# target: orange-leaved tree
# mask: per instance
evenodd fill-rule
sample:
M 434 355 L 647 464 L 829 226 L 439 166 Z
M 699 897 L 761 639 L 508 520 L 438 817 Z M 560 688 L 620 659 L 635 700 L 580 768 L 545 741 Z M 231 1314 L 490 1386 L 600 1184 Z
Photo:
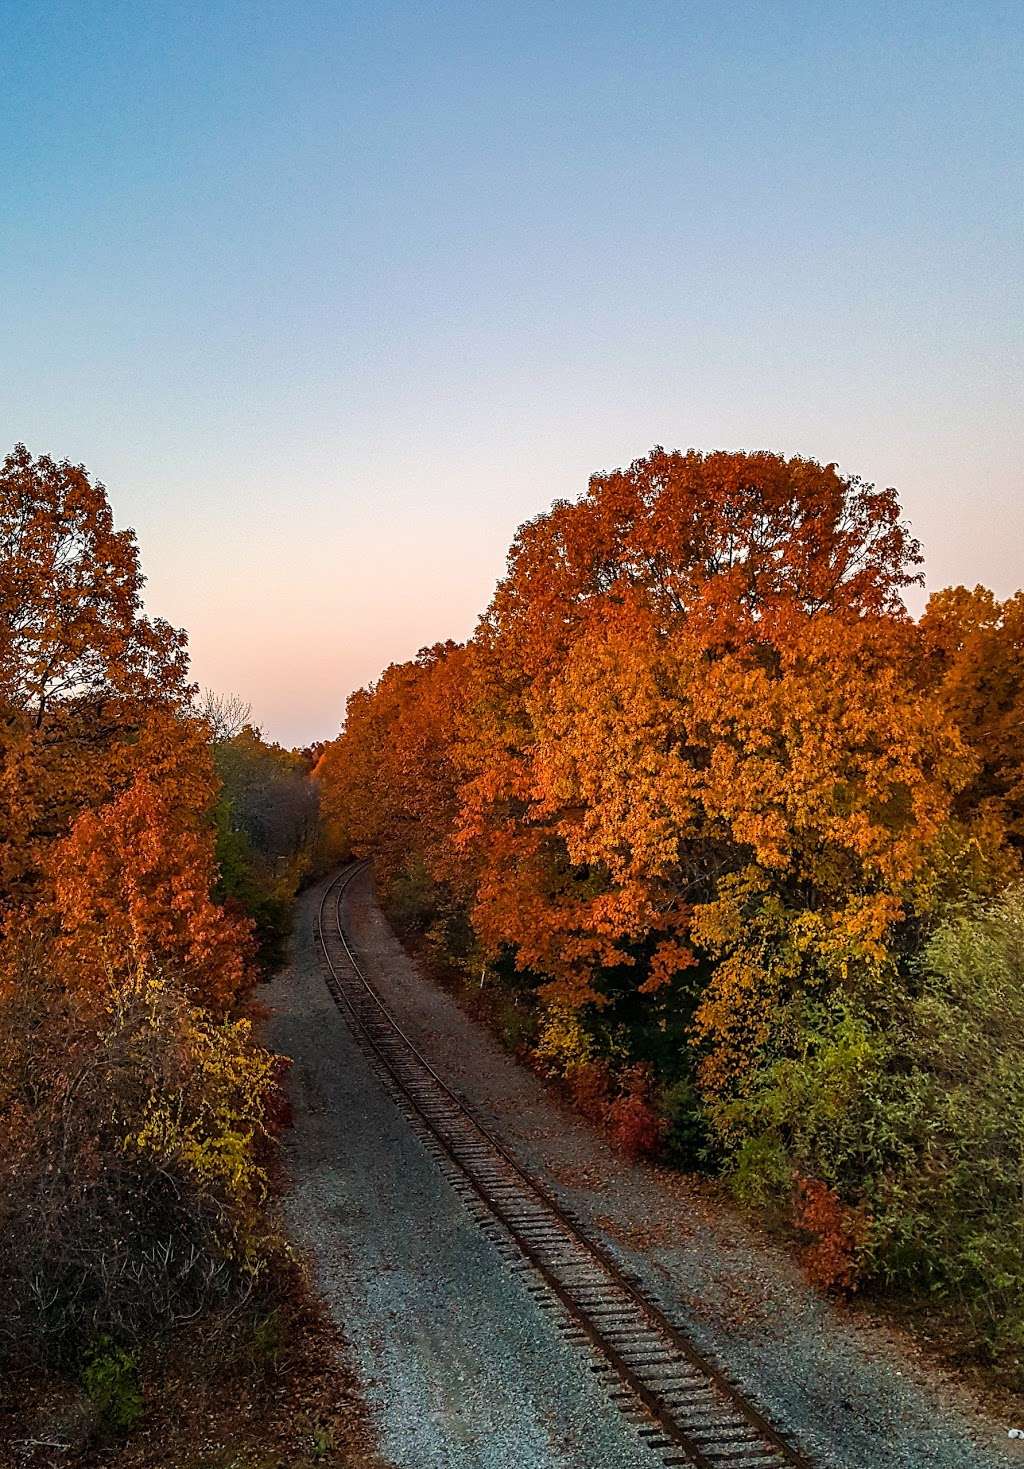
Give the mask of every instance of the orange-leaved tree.
M 207 729 L 192 709 L 184 634 L 144 614 L 138 550 L 132 532 L 115 530 L 105 490 L 76 465 L 28 455 L 19 445 L 0 467 L 0 1231 L 6 1243 L 0 1265 L 0 1367 L 40 1356 L 81 1368 L 83 1356 L 108 1337 L 131 1351 L 209 1310 L 248 1299 L 268 1248 L 259 1210 L 265 1182 L 253 1145 L 265 1125 L 271 1059 L 252 1042 L 247 1021 L 228 1022 L 225 1012 L 246 977 L 251 925 L 211 900 L 217 877 L 213 808 L 218 789 Z
M 132 782 L 105 804 L 83 810 L 67 834 L 48 852 L 44 870 L 53 898 L 39 909 L 54 922 L 54 960 L 72 983 L 95 985 L 101 992 L 139 970 L 162 972 L 187 996 L 217 1010 L 226 1008 L 244 985 L 253 954 L 250 920 L 225 911 L 210 895 L 215 876 L 215 830 L 209 817 L 219 786 L 202 727 L 172 714 L 157 715 L 140 728 L 137 746 L 138 766 Z
M 466 649 L 451 642 L 422 649 L 414 661 L 389 667 L 371 689 L 358 691 L 349 700 L 343 734 L 326 749 L 315 771 L 323 789 L 322 814 L 337 847 L 361 855 L 375 854 L 380 879 L 384 887 L 419 863 L 438 882 L 453 876 L 447 858 L 457 807 L 458 771 L 454 763 L 453 743 L 466 695 Z
M 704 810 L 698 795 L 720 772 L 724 745 L 706 773 L 714 737 L 702 738 L 700 700 L 719 688 L 734 699 L 741 721 L 749 683 L 775 684 L 788 645 L 814 641 L 810 628 L 836 617 L 867 621 L 883 635 L 907 619 L 899 595 L 915 578 L 920 549 L 901 521 L 896 497 L 809 461 L 768 454 L 678 454 L 657 450 L 625 470 L 594 477 L 582 501 L 560 504 L 520 529 L 508 569 L 473 643 L 474 719 L 457 839 L 479 876 L 474 920 L 486 942 L 515 944 L 522 963 L 571 980 L 584 998 L 599 967 L 629 958 L 629 942 L 654 928 L 666 932 L 652 974 L 686 963 L 687 910 L 714 895 L 720 876 L 745 866 L 749 834 L 729 823 L 727 808 Z M 586 747 L 567 778 L 571 748 L 567 718 Z M 608 796 L 601 809 L 593 804 L 599 785 Z
M 80 809 L 101 801 L 122 783 L 135 758 L 131 748 L 140 724 L 154 707 L 181 707 L 188 694 L 185 634 L 142 613 L 142 579 L 133 532 L 115 531 L 105 490 L 79 467 L 43 456 L 35 460 L 19 445 L 0 467 L 0 901 L 11 902 L 35 877 L 47 845 L 65 833 Z
M 948 588 L 931 596 L 921 620 L 923 672 L 926 684 L 936 689 L 940 700 L 979 762 L 975 777 L 959 796 L 958 811 L 971 818 L 989 816 L 999 824 L 1018 851 L 1024 852 L 1024 600 L 1024 591 L 1000 603 L 988 589 L 979 586 L 971 590 L 961 586 Z
M 0 916 L 11 945 L 45 929 L 80 979 L 91 974 L 96 984 L 145 961 L 184 966 L 177 977 L 185 988 L 221 1006 L 238 987 L 249 955 L 246 926 L 209 901 L 216 875 L 211 818 L 216 786 L 204 732 L 190 711 L 186 635 L 142 611 L 143 580 L 134 533 L 115 530 L 105 489 L 79 466 L 31 455 L 19 445 L 0 468 Z

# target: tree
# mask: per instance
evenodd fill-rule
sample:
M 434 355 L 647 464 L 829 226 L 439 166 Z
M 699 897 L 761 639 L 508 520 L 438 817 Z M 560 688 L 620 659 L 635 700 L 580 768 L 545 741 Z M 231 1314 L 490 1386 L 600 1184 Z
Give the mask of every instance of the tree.
M 73 982 L 86 982 L 102 994 L 141 969 L 169 974 L 184 993 L 207 1007 L 224 1011 L 246 982 L 253 955 L 250 920 L 226 913 L 211 897 L 216 875 L 214 826 L 210 818 L 219 784 L 201 731 L 193 723 L 166 715 L 153 716 L 140 733 L 138 769 L 132 782 L 112 800 L 81 812 L 67 836 L 52 845 L 44 866 L 53 898 L 39 905 L 38 917 L 51 920 L 56 931 L 52 946 L 55 964 Z
M 452 851 L 451 839 L 458 809 L 456 796 L 459 772 L 454 762 L 453 741 L 467 689 L 465 649 L 451 642 L 421 649 L 415 660 L 388 668 L 371 690 L 358 691 L 349 700 L 343 735 L 325 750 L 314 772 L 323 789 L 323 815 L 338 848 L 360 854 L 374 852 L 385 887 L 401 872 L 421 863 L 437 881 L 456 879 L 460 866 Z
M 221 695 L 210 689 L 204 689 L 195 704 L 197 716 L 207 726 L 212 743 L 217 746 L 232 740 L 251 724 L 251 705 L 239 696 L 233 694 Z
M 776 620 L 797 608 L 808 613 L 842 610 L 905 617 L 900 592 L 919 580 L 920 548 L 902 520 L 897 494 L 839 474 L 835 466 L 768 453 L 679 453 L 657 448 L 625 469 L 594 475 L 581 501 L 557 501 L 551 510 L 521 527 L 510 551 L 508 576 L 500 583 L 480 629 L 479 640 L 512 654 L 512 668 L 533 679 L 552 673 L 582 624 L 601 621 L 607 609 L 634 595 L 665 628 L 681 617 L 700 620 L 708 639 L 723 643 L 763 626 L 769 635 Z
M 34 460 L 18 445 L 0 469 L 0 911 L 28 895 L 39 878 L 48 846 L 65 835 L 81 810 L 112 797 L 134 779 L 140 729 L 157 710 L 182 710 L 189 695 L 186 635 L 159 619 L 151 620 L 141 612 L 142 579 L 134 533 L 115 530 L 105 490 L 81 468 L 43 456 Z
M 0 1231 L 11 1245 L 0 1268 L 0 1356 L 60 1355 L 76 1369 L 102 1333 L 116 1336 L 118 1353 L 207 1310 L 246 1299 L 269 1245 L 257 1215 L 264 1183 L 254 1152 L 271 1088 L 271 1058 L 254 1046 L 246 1022 L 229 1023 L 227 1012 L 250 973 L 251 923 L 216 903 L 215 808 L 220 788 L 206 725 L 192 707 L 184 634 L 142 613 L 142 580 L 133 532 L 115 530 L 105 491 L 79 467 L 31 456 L 19 445 L 0 469 Z
M 185 636 L 162 620 L 150 621 L 141 611 L 142 578 L 134 531 L 115 531 L 104 485 L 90 480 L 84 468 L 43 455 L 34 461 L 22 444 L 7 455 L 0 473 L 0 704 L 40 726 L 54 702 L 73 699 L 94 703 L 110 697 L 180 700 L 185 695 L 187 667 Z
M 518 531 L 505 575 L 468 646 L 425 650 L 350 698 L 345 728 L 317 765 L 326 808 L 346 849 L 374 857 L 382 887 L 454 956 L 489 964 L 531 1012 L 534 1059 L 629 1145 L 722 1162 L 738 1195 L 795 1225 L 818 1282 L 849 1290 L 864 1273 L 928 1284 L 967 1302 L 982 1330 L 1004 1344 L 1020 1341 L 1019 1249 L 1005 1232 L 1019 1197 L 1019 1124 L 1000 1101 L 1014 1092 L 1017 1026 L 995 1027 L 1000 1004 L 1017 1016 L 1020 907 L 977 909 L 1019 875 L 1024 838 L 1024 593 L 1002 605 L 982 589 L 938 593 L 917 625 L 901 601 L 922 559 L 894 495 L 810 461 L 767 454 L 668 454 L 659 448 L 627 469 L 596 476 L 578 503 L 560 502 Z M 997 1080 L 974 1085 L 969 1058 L 991 1052 Z M 939 1251 L 921 1245 L 931 1207 L 940 1218 Z M 956 1110 L 976 1101 L 978 1118 L 962 1127 Z M 468 938 L 448 915 L 460 905 Z
M 938 690 L 939 698 L 979 761 L 974 779 L 961 793 L 959 809 L 963 817 L 988 814 L 997 820 L 1018 851 L 1024 853 L 1024 596 L 1024 591 L 1000 603 L 988 589 L 978 586 L 971 591 L 961 586 L 946 589 L 931 596 L 921 620 L 924 683 Z
M 218 883 L 217 896 L 232 905 L 240 905 L 255 921 L 261 958 L 270 965 L 282 958 L 284 941 L 290 929 L 292 905 L 299 885 L 313 863 L 319 840 L 319 798 L 306 754 L 266 742 L 256 728 L 246 722 L 232 734 L 213 739 L 212 756 L 221 787 L 216 806 Z M 238 709 L 232 719 L 220 722 L 222 731 L 232 727 L 242 715 Z
M 580 502 L 563 502 L 520 529 L 509 556 L 509 568 L 473 641 L 473 729 L 461 746 L 469 755 L 458 838 L 477 873 L 474 923 L 491 947 L 512 941 L 522 964 L 573 979 L 581 998 L 593 993 L 587 976 L 629 957 L 629 945 L 656 928 L 667 940 L 655 955 L 653 975 L 687 962 L 688 904 L 714 898 L 717 875 L 745 868 L 755 825 L 734 819 L 724 787 L 741 776 L 749 784 L 773 769 L 767 761 L 782 711 L 778 685 L 788 657 L 787 685 L 799 687 L 797 650 L 812 651 L 816 630 L 839 618 L 857 640 L 861 621 L 885 642 L 908 621 L 900 593 L 917 578 L 920 549 L 900 518 L 897 496 L 809 461 L 768 454 L 679 454 L 657 449 L 625 470 L 595 476 Z M 755 830 L 762 849 L 799 819 L 795 811 L 769 811 L 767 802 Z M 722 732 L 727 708 L 739 723 L 731 745 Z M 739 731 L 749 721 L 768 720 L 768 729 Z M 754 741 L 741 765 L 742 737 Z M 726 705 L 710 708 L 712 690 Z M 570 771 L 574 741 L 583 743 Z

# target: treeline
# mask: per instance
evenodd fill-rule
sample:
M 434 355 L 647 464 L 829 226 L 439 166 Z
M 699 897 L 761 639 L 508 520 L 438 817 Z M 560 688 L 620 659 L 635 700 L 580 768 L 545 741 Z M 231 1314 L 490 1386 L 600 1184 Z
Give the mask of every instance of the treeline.
M 317 814 L 308 758 L 267 744 L 231 701 L 201 700 L 189 682 L 185 634 L 141 610 L 142 579 L 134 534 L 115 530 L 106 492 L 79 467 L 32 456 L 19 445 L 0 469 L 0 1240 L 0 1374 L 50 1367 L 83 1384 L 100 1417 L 124 1428 L 140 1410 L 139 1362 L 186 1327 L 207 1341 L 270 1290 L 267 1266 L 277 1247 L 264 1205 L 267 1185 L 262 1148 L 274 1120 L 274 1058 L 258 1046 L 237 1008 L 258 972 L 259 955 L 274 956 L 286 927 L 289 901 L 313 854 Z
M 213 894 L 229 908 L 239 907 L 253 919 L 258 955 L 263 966 L 272 967 L 282 958 L 296 892 L 316 859 L 319 835 L 319 801 L 317 788 L 311 777 L 317 755 L 311 750 L 287 750 L 275 743 L 267 743 L 251 722 L 249 708 L 238 701 L 207 694 L 198 702 L 198 712 L 208 730 L 220 790 L 215 806 L 217 881 Z
M 901 595 L 920 578 L 921 557 L 895 496 L 811 461 L 761 454 L 655 452 L 624 470 L 596 476 L 578 502 L 560 502 L 518 531 L 503 579 L 469 644 L 430 647 L 351 698 L 344 730 L 318 765 L 326 818 L 338 846 L 372 856 L 390 909 L 491 997 L 509 1035 L 629 1148 L 725 1175 L 740 1199 L 797 1232 L 815 1278 L 839 1289 L 870 1281 L 954 1304 L 980 1343 L 1018 1374 L 1024 1351 L 1024 955 L 1024 594 L 1001 604 L 985 589 L 938 592 L 915 623 Z

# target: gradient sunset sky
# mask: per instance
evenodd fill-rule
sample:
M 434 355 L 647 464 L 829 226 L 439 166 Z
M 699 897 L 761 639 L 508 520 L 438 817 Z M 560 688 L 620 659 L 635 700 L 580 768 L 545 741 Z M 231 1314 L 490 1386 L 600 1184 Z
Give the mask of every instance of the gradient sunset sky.
M 1 9 L 0 416 L 4 441 L 84 462 L 108 486 L 118 522 L 138 529 L 152 610 L 189 629 L 197 679 L 249 699 L 266 733 L 289 744 L 336 733 L 348 692 L 430 641 L 467 635 L 488 599 L 517 523 L 652 447 L 768 448 L 811 456 L 897 489 L 926 551 L 928 586 L 984 582 L 1004 596 L 1024 584 L 1021 328 L 1024 6 L 1014 3 L 487 3 L 18 3 Z

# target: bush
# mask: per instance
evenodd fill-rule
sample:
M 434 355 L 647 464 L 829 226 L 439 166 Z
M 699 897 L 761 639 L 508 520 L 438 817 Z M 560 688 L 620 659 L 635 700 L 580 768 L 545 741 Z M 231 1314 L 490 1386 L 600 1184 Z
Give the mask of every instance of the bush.
M 825 1290 L 846 1292 L 854 1290 L 858 1281 L 859 1256 L 866 1237 L 867 1221 L 863 1213 L 844 1205 L 836 1193 L 819 1180 L 801 1178 L 796 1179 L 794 1215 L 797 1228 L 805 1237 L 804 1264 L 810 1279 Z
M 795 1225 L 805 1241 L 808 1269 L 820 1283 L 848 1289 L 859 1276 L 919 1292 L 956 1310 L 978 1344 L 1006 1361 L 1024 1380 L 1024 1235 L 1021 1230 L 1021 1201 L 1024 1196 L 1024 889 L 1012 888 L 1002 898 L 939 923 L 911 971 L 873 995 L 840 994 L 792 1005 L 780 1025 L 790 1054 L 766 1060 L 747 1094 L 713 1113 L 735 1191 L 743 1202 Z
M 271 1057 L 253 1045 L 246 1022 L 218 1023 L 154 976 L 142 974 L 118 986 L 88 1010 L 51 981 L 38 954 L 0 982 L 0 1230 L 6 1246 L 0 1261 L 0 1358 L 17 1356 L 76 1362 L 103 1336 L 128 1349 L 209 1309 L 250 1295 L 269 1247 L 258 1213 L 265 1187 L 254 1146 L 264 1130 L 265 1099 L 270 1082 Z
M 658 1153 L 665 1130 L 664 1121 L 655 1109 L 651 1099 L 652 1081 L 650 1069 L 640 1064 L 627 1069 L 620 1078 L 621 1092 L 608 1106 L 606 1115 L 614 1143 L 631 1158 L 652 1157 Z
M 422 861 L 413 858 L 402 870 L 394 875 L 387 885 L 386 904 L 388 915 L 398 932 L 406 937 L 424 932 L 438 913 L 439 894 Z
M 890 1075 L 877 1126 L 894 1135 L 897 1166 L 873 1180 L 874 1264 L 880 1275 L 900 1283 L 921 1283 L 965 1312 L 984 1341 L 995 1350 L 1024 1354 L 1024 1236 L 1021 1229 L 1021 1202 L 1024 1197 L 1024 889 L 1017 887 L 972 914 L 951 919 L 939 927 L 923 950 L 920 990 L 909 1009 L 897 1046 L 902 1069 Z
M 489 1010 L 494 1019 L 501 1043 L 510 1053 L 529 1059 L 537 1036 L 538 1022 L 536 1009 L 529 1004 L 519 1003 L 517 997 L 510 998 L 503 993 L 496 996 L 492 994 L 488 1001 Z
M 663 1120 L 662 1149 L 667 1160 L 680 1167 L 705 1171 L 712 1167 L 718 1157 L 697 1086 L 690 1078 L 683 1078 L 662 1088 L 658 1102 L 658 1111 Z
M 582 1115 L 595 1122 L 603 1122 L 607 1119 L 610 1100 L 613 1088 L 613 1079 L 607 1063 L 603 1061 L 591 1060 L 580 1063 L 569 1075 L 569 1085 L 573 1103 Z
M 143 1414 L 143 1400 L 135 1358 L 104 1336 L 91 1352 L 82 1373 L 82 1387 L 102 1428 L 121 1434 L 129 1431 Z
M 561 1080 L 571 1080 L 573 1072 L 594 1060 L 594 1043 L 577 1011 L 568 1005 L 550 1004 L 545 1007 L 534 1049 L 534 1058 L 541 1070 L 551 1077 Z

